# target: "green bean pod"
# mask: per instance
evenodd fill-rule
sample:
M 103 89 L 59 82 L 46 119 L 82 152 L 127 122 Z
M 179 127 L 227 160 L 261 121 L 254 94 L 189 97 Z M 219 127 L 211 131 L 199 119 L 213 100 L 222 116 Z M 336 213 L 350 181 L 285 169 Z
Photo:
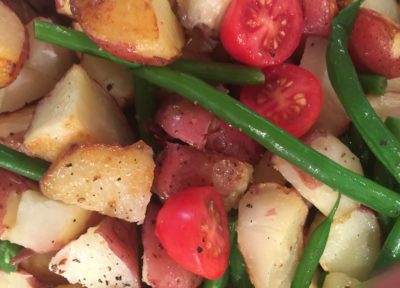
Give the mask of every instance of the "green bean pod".
M 358 78 L 360 82 L 364 92 L 367 94 L 371 94 L 379 96 L 381 96 L 384 94 L 387 87 L 388 83 L 387 79 L 383 76 L 374 74 L 362 73 L 358 73 Z
M 345 8 L 334 18 L 331 31 L 329 38 L 327 52 L 327 65 L 329 77 L 333 87 L 338 97 L 352 121 L 375 156 L 379 159 L 395 178 L 400 183 L 400 143 L 386 127 L 377 115 L 365 96 L 348 51 L 349 34 L 351 33 L 352 27 L 362 1 L 358 0 Z
M 135 77 L 134 80 L 134 101 L 136 120 L 138 125 L 138 129 L 140 138 L 146 142 L 150 146 L 154 147 L 155 143 L 154 137 L 147 131 L 147 126 L 149 122 L 153 117 L 156 109 L 155 96 L 154 86 L 149 83 L 141 78 Z
M 228 286 L 229 278 L 229 271 L 227 270 L 222 277 L 216 280 L 212 280 L 206 279 L 203 283 L 201 287 L 204 288 L 224 288 Z
M 229 260 L 230 280 L 233 288 L 252 288 L 254 287 L 249 278 L 244 261 L 243 257 L 239 249 L 237 241 L 237 234 L 236 230 L 237 224 L 236 219 L 230 220 L 229 226 L 231 238 L 231 243 Z
M 43 160 L 30 157 L 24 154 L 11 149 L 1 144 L 0 145 L 0 168 L 2 168 L 11 171 L 35 181 L 39 181 L 45 172 L 48 168 L 50 164 Z
M 338 198 L 333 208 L 325 220 L 319 224 L 315 230 L 312 234 L 309 240 L 302 256 L 300 262 L 297 267 L 295 275 L 292 282 L 291 288 L 309 288 L 312 281 L 313 276 L 319 264 L 320 259 L 325 249 L 328 239 L 330 230 L 333 220 L 334 216 L 336 212 L 340 202 L 341 194 L 339 194 Z
M 198 79 L 186 74 L 163 67 L 146 67 L 133 70 L 134 74 L 156 85 L 179 94 L 192 101 L 197 103 L 244 132 L 266 148 L 314 177 L 318 180 L 378 212 L 391 217 L 396 217 L 400 212 L 400 195 L 382 186 L 343 167 L 307 146 L 298 140 L 290 136 L 286 132 L 269 122 L 264 118 L 252 111 L 230 96 Z
M 242 65 L 222 63 L 187 60 L 182 59 L 174 62 L 170 67 L 193 75 L 204 80 L 210 81 L 223 84 L 262 84 L 265 79 L 264 75 L 259 69 Z M 34 22 L 35 36 L 38 40 L 42 40 L 66 48 L 106 59 L 123 65 L 129 68 L 135 69 L 143 65 L 128 61 L 116 57 L 100 48 L 87 37 L 84 33 L 62 26 L 43 21 L 35 20 Z

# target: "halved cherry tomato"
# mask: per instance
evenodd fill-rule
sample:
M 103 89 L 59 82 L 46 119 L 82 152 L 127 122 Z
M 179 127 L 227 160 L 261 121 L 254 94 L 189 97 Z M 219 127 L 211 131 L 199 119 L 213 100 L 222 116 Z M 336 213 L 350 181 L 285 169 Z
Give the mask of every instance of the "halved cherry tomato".
M 286 131 L 295 137 L 301 137 L 310 129 L 317 119 L 320 113 L 322 106 L 322 98 L 323 92 L 319 81 L 316 77 L 306 70 L 300 67 L 289 64 L 284 64 L 277 66 L 264 68 L 263 71 L 266 79 L 264 85 L 247 86 L 242 89 L 240 97 L 240 101 L 251 109 Z
M 304 26 L 302 8 L 299 0 L 233 0 L 225 13 L 221 26 L 221 40 L 223 45 L 230 55 L 239 61 L 251 65 L 261 67 L 269 66 L 279 64 L 291 56 L 299 44 Z
M 157 217 L 156 230 L 156 234 L 169 256 L 186 269 L 205 278 L 212 279 L 217 279 L 221 277 L 227 268 L 229 255 L 229 234 L 228 230 L 227 217 L 222 198 L 216 190 L 212 187 L 192 187 L 187 189 L 174 193 L 167 201 L 161 209 Z

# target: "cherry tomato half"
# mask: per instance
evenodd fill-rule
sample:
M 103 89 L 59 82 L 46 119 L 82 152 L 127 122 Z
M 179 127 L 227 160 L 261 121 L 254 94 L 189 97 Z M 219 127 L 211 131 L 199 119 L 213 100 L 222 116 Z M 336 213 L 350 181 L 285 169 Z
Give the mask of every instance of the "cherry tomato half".
M 302 8 L 299 0 L 233 0 L 225 13 L 221 26 L 221 41 L 226 50 L 237 60 L 244 63 L 255 66 L 262 67 L 280 64 L 292 54 L 299 44 L 304 27 Z
M 322 105 L 322 98 L 323 92 L 319 80 L 308 71 L 300 67 L 289 64 L 283 64 L 278 66 L 264 68 L 263 71 L 266 79 L 264 85 L 247 86 L 242 89 L 240 97 L 240 101 L 251 109 L 286 131 L 295 137 L 301 137 L 310 129 L 317 119 L 321 111 Z
M 222 198 L 216 190 L 212 187 L 192 187 L 173 194 L 170 197 L 161 209 L 157 217 L 156 230 L 156 234 L 169 256 L 186 269 L 205 278 L 212 279 L 217 279 L 221 277 L 227 268 L 229 255 L 229 234 L 228 230 L 227 217 Z

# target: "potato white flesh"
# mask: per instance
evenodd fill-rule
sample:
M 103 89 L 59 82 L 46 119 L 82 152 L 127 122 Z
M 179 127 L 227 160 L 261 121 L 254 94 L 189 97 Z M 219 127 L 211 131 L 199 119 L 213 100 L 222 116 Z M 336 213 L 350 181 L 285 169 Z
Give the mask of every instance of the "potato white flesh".
M 75 59 L 74 52 L 66 49 L 55 46 L 39 41 L 34 38 L 33 26 L 31 22 L 27 27 L 29 38 L 29 56 L 17 78 L 8 86 L 0 90 L 0 113 L 15 111 L 34 101 L 43 97 L 49 93 L 60 78 L 69 68 Z
M 146 64 L 159 65 L 167 64 L 179 56 L 185 43 L 183 32 L 179 22 L 175 16 L 167 0 L 105 0 L 101 1 L 85 0 L 71 0 L 71 7 L 73 15 L 78 21 L 87 35 L 103 49 L 121 58 Z
M 31 275 L 27 273 L 21 271 L 9 273 L 6 273 L 0 270 L 0 287 L 5 288 L 39 288 L 46 287 Z
M 45 252 L 57 250 L 73 239 L 80 235 L 88 226 L 91 221 L 94 214 L 91 212 L 72 205 L 68 205 L 61 202 L 55 201 L 47 198 L 37 191 L 29 190 L 22 193 L 20 201 L 16 210 L 15 223 L 6 228 L 0 237 L 3 240 L 8 240 L 37 252 Z
M 102 214 L 132 222 L 143 222 L 147 206 L 151 197 L 151 188 L 154 176 L 153 150 L 143 142 L 140 141 L 133 145 L 123 148 L 117 146 L 97 145 L 87 145 L 72 148 L 52 165 L 40 182 L 41 191 L 50 198 L 79 206 L 85 209 L 96 211 Z
M 371 271 L 376 260 L 380 252 L 381 238 L 381 234 L 377 218 L 373 212 L 365 208 L 359 208 L 340 218 L 334 220 L 330 232 L 327 244 L 324 252 L 320 260 L 321 265 L 324 270 L 330 272 L 340 272 L 360 280 L 365 280 Z
M 367 8 L 375 11 L 389 18 L 393 21 L 399 25 L 400 23 L 400 7 L 397 1 L 395 0 L 365 0 L 362 4 L 362 8 Z
M 82 288 L 84 287 L 78 284 L 67 284 L 65 285 L 59 285 L 54 288 Z
M 111 62 L 100 58 L 85 54 L 84 53 L 81 59 L 81 63 L 80 63 L 92 79 L 93 79 L 97 82 L 102 86 L 104 90 L 108 91 L 115 99 L 121 107 L 125 107 L 133 103 L 133 94 L 134 90 L 133 86 L 132 73 L 127 69 L 121 65 L 116 63 Z
M 386 93 L 382 96 L 376 97 L 378 96 L 372 96 L 368 97 L 368 99 L 371 105 L 374 109 L 375 111 L 382 120 L 383 121 L 385 121 L 387 117 L 400 117 L 400 91 L 398 92 L 388 92 Z
M 396 78 L 388 79 L 387 86 L 385 92 L 391 92 L 400 93 L 400 77 L 398 77 Z
M 16 78 L 24 62 L 28 55 L 28 42 L 26 30 L 22 23 L 16 14 L 2 2 L 0 2 L 0 88 L 6 87 L 8 85 Z
M 9 113 L 0 114 L 0 143 L 18 151 L 24 151 L 22 145 L 23 141 L 23 137 L 25 133 L 28 129 L 32 119 L 35 110 L 35 106 L 31 105 L 17 111 Z
M 81 284 L 85 287 L 107 288 L 106 287 L 120 288 L 132 287 L 130 288 L 141 287 L 140 283 L 138 263 L 138 248 L 136 236 L 136 226 L 128 223 L 121 220 L 106 218 L 98 226 L 91 228 L 83 235 L 76 240 L 72 241 L 65 247 L 59 251 L 51 261 L 49 265 L 50 270 L 66 278 L 72 284 Z
M 336 272 L 332 273 L 328 273 L 325 279 L 323 284 L 323 288 L 350 288 L 355 286 L 360 283 L 357 279 L 351 277 L 343 273 L 339 273 Z
M 125 117 L 115 101 L 100 85 L 90 78 L 81 66 L 74 65 L 60 82 L 56 86 L 49 96 L 44 99 L 37 107 L 32 123 L 24 138 L 24 145 L 28 153 L 51 162 L 66 149 L 74 144 L 91 143 L 114 144 L 126 145 L 130 143 L 133 138 L 131 130 Z
M 220 25 L 226 10 L 232 0 L 222 0 L 218 1 L 212 0 L 177 0 L 178 8 L 178 13 L 180 17 L 181 22 L 186 29 L 192 30 L 193 28 L 198 27 L 207 33 L 216 36 L 219 34 Z
M 54 250 L 53 252 L 43 253 L 37 253 L 28 257 L 20 262 L 18 267 L 22 269 L 33 276 L 40 281 L 53 285 L 66 284 L 67 282 L 64 278 L 50 271 L 48 267 L 50 261 L 56 253 Z
M 323 104 L 321 114 L 312 129 L 315 130 L 322 130 L 337 136 L 344 132 L 350 121 L 331 84 L 328 75 L 325 57 L 327 45 L 327 39 L 312 36 L 307 38 L 303 55 L 300 66 L 306 69 L 319 79 L 323 90 Z
M 237 228 L 239 248 L 243 255 L 251 281 L 256 288 L 268 287 L 281 288 L 290 287 L 291 282 L 295 272 L 303 246 L 303 227 L 308 211 L 308 209 L 301 197 L 294 189 L 289 189 L 274 183 L 267 183 L 253 186 L 243 197 L 239 203 L 238 227 Z
M 274 156 L 272 160 L 275 168 L 293 185 L 302 196 L 310 202 L 320 211 L 325 215 L 329 214 L 336 201 L 338 196 L 337 192 L 328 186 L 318 181 L 280 157 Z M 363 173 L 362 167 L 358 158 L 337 138 L 328 134 L 317 132 L 310 136 L 310 140 L 308 144 L 314 149 L 334 161 L 358 174 L 362 175 Z M 346 196 L 342 196 L 339 207 L 336 213 L 335 217 L 339 217 L 355 209 L 360 206 L 360 204 Z
M 73 15 L 71 9 L 70 0 L 55 0 L 55 4 L 57 13 L 64 15 L 68 17 L 73 18 Z

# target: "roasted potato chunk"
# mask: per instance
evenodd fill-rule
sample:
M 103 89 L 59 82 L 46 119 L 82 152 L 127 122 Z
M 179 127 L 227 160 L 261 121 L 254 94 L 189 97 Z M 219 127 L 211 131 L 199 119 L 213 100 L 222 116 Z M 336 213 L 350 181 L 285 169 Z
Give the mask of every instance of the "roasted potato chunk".
M 24 139 L 24 145 L 28 153 L 32 155 L 52 162 L 65 149 L 74 144 L 95 143 L 128 145 L 133 138 L 133 136 L 126 119 L 114 99 L 94 81 L 90 78 L 81 66 L 74 65 L 67 74 L 56 86 L 49 96 L 42 101 L 38 106 L 30 128 L 27 132 Z
M 144 219 L 147 205 L 150 200 L 151 195 L 150 191 L 154 176 L 154 165 L 152 149 L 143 142 L 140 141 L 132 145 L 124 148 L 118 146 L 98 145 L 85 145 L 73 147 L 54 163 L 42 179 L 40 185 L 42 192 L 50 198 L 79 206 L 83 208 L 128 221 L 142 223 Z
M 0 89 L 11 83 L 17 76 L 28 54 L 28 35 L 22 23 L 16 14 L 4 4 L 0 1 Z
M 172 11 L 168 0 L 105 0 L 101 1 L 85 0 L 71 0 L 71 9 L 74 16 L 78 21 L 87 35 L 103 49 L 121 58 L 146 64 L 159 65 L 167 64 L 179 56 L 185 43 L 182 29 L 179 22 Z

